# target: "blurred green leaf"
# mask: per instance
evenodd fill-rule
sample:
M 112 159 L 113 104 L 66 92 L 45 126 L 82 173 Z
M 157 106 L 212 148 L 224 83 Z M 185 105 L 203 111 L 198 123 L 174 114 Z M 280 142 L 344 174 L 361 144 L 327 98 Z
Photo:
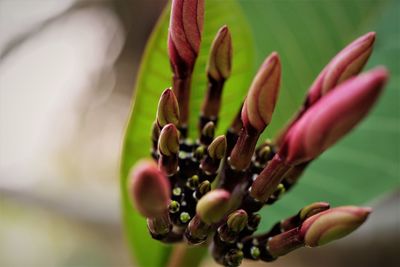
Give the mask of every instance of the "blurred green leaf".
M 137 80 L 131 113 L 125 135 L 121 163 L 121 179 L 122 207 L 127 238 L 138 265 L 148 267 L 165 266 L 170 248 L 151 239 L 147 231 L 145 219 L 136 213 L 130 203 L 126 188 L 128 175 L 131 166 L 139 159 L 143 157 L 149 157 L 151 125 L 155 118 L 158 100 L 163 90 L 171 85 L 171 74 L 167 52 L 167 36 L 169 17 L 169 8 L 166 7 L 147 45 Z M 227 82 L 223 99 L 224 104 L 221 113 L 220 132 L 223 132 L 227 125 L 238 110 L 249 85 L 252 74 L 254 54 L 254 47 L 248 24 L 241 10 L 236 1 L 229 1 L 207 0 L 203 40 L 200 53 L 193 77 L 191 101 L 191 122 L 190 127 L 192 135 L 196 133 L 197 118 L 206 86 L 205 67 L 209 48 L 214 37 L 219 28 L 225 24 L 230 28 L 233 40 L 233 69 L 231 79 Z
M 258 62 L 262 61 L 265 56 L 274 50 L 278 51 L 282 59 L 283 73 L 281 93 L 273 121 L 264 136 L 273 136 L 302 102 L 305 92 L 319 72 L 337 52 L 354 39 L 369 31 L 377 31 L 377 39 L 374 52 L 366 69 L 379 65 L 386 65 L 391 73 L 390 82 L 376 107 L 362 124 L 331 149 L 325 153 L 308 168 L 304 176 L 293 190 L 273 206 L 264 208 L 262 212 L 264 219 L 261 227 L 264 231 L 268 226 L 284 217 L 294 213 L 303 206 L 314 201 L 327 201 L 334 205 L 363 204 L 394 188 L 399 187 L 400 171 L 399 163 L 400 159 L 400 97 L 399 93 L 400 69 L 398 58 L 400 51 L 400 37 L 399 26 L 400 2 L 396 1 L 351 0 L 317 1 L 260 1 L 242 0 L 241 3 L 255 34 Z

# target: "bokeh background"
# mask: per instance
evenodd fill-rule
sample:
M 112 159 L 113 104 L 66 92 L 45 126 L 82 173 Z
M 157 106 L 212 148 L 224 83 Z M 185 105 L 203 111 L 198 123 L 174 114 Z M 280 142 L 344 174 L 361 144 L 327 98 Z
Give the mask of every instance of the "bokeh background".
M 133 266 L 124 237 L 121 222 L 118 169 L 123 133 L 129 110 L 136 74 L 145 43 L 166 1 L 162 0 L 116 0 L 112 1 L 56 0 L 0 0 L 0 267 L 31 267 L 63 266 L 74 267 Z M 397 250 L 400 246 L 400 197 L 399 184 L 392 191 L 371 203 L 377 209 L 366 225 L 351 236 L 332 245 L 314 250 L 302 249 L 270 266 L 398 266 L 400 262 Z M 265 37 L 274 26 L 265 24 L 264 16 L 282 15 L 279 23 L 296 10 L 293 5 L 319 8 L 323 5 L 332 7 L 331 20 L 340 19 L 336 14 L 350 10 L 352 4 L 365 6 L 362 13 L 353 16 L 366 18 L 363 23 L 368 24 L 389 15 L 392 28 L 389 49 L 396 72 L 400 69 L 398 61 L 400 42 L 400 10 L 396 0 L 387 1 L 372 13 L 374 1 L 359 0 L 350 2 L 335 0 L 285 0 L 276 11 L 269 8 L 274 1 L 255 0 L 241 2 L 256 37 L 258 64 L 270 47 L 293 47 L 292 52 L 304 51 L 293 60 L 308 60 L 319 55 L 303 47 L 296 47 L 296 43 L 269 43 Z M 307 15 L 294 32 L 290 23 L 285 34 L 297 39 L 296 34 L 307 34 L 307 23 L 313 23 L 313 17 Z M 399 138 L 400 128 L 399 121 L 395 119 L 387 123 L 395 138 Z M 400 146 L 395 141 L 391 150 L 393 162 L 399 164 Z M 394 94 L 395 107 L 393 118 L 399 118 L 400 94 Z M 355 18 L 354 28 L 341 29 L 345 32 L 354 31 L 354 37 L 363 25 L 358 25 Z M 306 70 L 316 75 L 321 66 L 307 64 L 313 68 Z M 399 79 L 392 81 L 394 88 L 400 90 Z M 331 45 L 334 52 L 344 44 L 336 43 Z M 400 178 L 399 167 L 390 169 Z M 306 80 L 299 87 L 305 88 L 310 81 Z M 211 266 L 212 262 L 206 261 L 203 266 Z M 376 177 L 377 182 L 385 177 Z M 328 38 L 321 33 L 320 38 Z

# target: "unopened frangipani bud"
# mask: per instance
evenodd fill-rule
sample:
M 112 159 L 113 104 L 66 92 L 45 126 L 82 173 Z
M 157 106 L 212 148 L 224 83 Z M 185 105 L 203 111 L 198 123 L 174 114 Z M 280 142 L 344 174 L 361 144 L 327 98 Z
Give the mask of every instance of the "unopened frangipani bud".
M 165 89 L 161 96 L 158 104 L 157 115 L 157 122 L 160 127 L 164 127 L 166 124 L 171 123 L 175 125 L 177 125 L 179 121 L 179 109 L 177 100 L 173 92 L 170 88 L 166 88 L 168 89 Z
M 325 202 L 317 202 L 310 204 L 301 209 L 297 214 L 281 221 L 280 223 L 280 227 L 279 227 L 281 231 L 286 231 L 290 230 L 299 226 L 308 218 L 316 214 L 324 211 L 330 208 L 330 204 Z
M 201 132 L 200 141 L 202 145 L 208 146 L 213 140 L 215 132 L 215 125 L 212 121 L 208 121 L 210 122 L 206 123 Z
M 212 44 L 209 58 L 207 68 L 207 72 L 209 77 L 217 81 L 222 80 L 226 80 L 230 75 L 231 71 L 232 49 L 232 44 L 231 35 L 227 26 L 223 26 L 218 32 Z
M 181 77 L 185 77 L 192 72 L 196 58 L 197 58 L 201 41 L 201 34 L 203 26 L 204 12 L 204 0 L 173 0 L 172 2 L 168 41 L 168 46 L 171 65 L 176 76 Z
M 158 149 L 159 153 L 158 164 L 160 169 L 164 171 L 166 175 L 170 176 L 174 174 L 179 170 L 178 166 L 179 138 L 179 134 L 177 129 L 175 125 L 170 123 L 165 126 L 161 131 L 158 144 Z
M 241 265 L 244 255 L 242 251 L 237 249 L 230 249 L 224 257 L 222 264 L 226 266 L 237 266 Z
M 386 69 L 380 67 L 346 81 L 340 85 L 309 109 L 296 123 L 290 130 L 286 136 L 281 149 L 278 153 L 285 158 L 286 163 L 292 165 L 297 165 L 312 160 L 350 131 L 370 110 L 380 94 L 388 77 Z
M 143 216 L 151 218 L 162 216 L 167 211 L 170 200 L 170 185 L 165 175 L 159 170 L 154 162 L 149 160 L 141 160 L 133 168 L 131 172 L 131 176 L 129 180 L 129 194 L 135 207 Z
M 307 96 L 307 105 L 311 106 L 324 95 L 337 86 L 337 85 L 360 72 L 366 63 L 369 57 L 372 52 L 376 34 L 374 32 L 370 32 L 355 40 L 347 46 L 334 57 L 324 69 L 312 85 Z
M 222 159 L 225 153 L 227 144 L 226 139 L 227 138 L 223 135 L 216 137 L 213 141 L 209 146 L 207 150 L 208 150 L 208 153 L 213 160 L 218 160 Z
M 371 212 L 371 208 L 364 208 L 353 206 L 345 206 L 341 207 L 333 208 L 317 214 L 307 219 L 302 225 L 300 229 L 300 234 L 304 240 L 304 244 L 307 246 L 312 247 L 320 246 L 345 236 L 352 232 L 365 222 L 368 216 Z
M 206 181 L 201 182 L 196 191 L 196 198 L 200 198 L 206 194 L 211 190 L 211 184 L 208 180 L 204 180 Z
M 211 191 L 201 198 L 197 204 L 196 211 L 199 216 L 205 223 L 210 224 L 216 223 L 220 221 L 224 216 L 227 212 L 229 208 L 229 204 L 230 194 L 228 191 L 221 189 L 217 189 L 212 191 Z
M 169 233 L 172 227 L 172 225 L 167 213 L 166 213 L 161 216 L 159 216 L 155 218 L 148 218 L 147 221 L 147 226 L 152 235 L 156 237 L 161 237 Z
M 170 156 L 178 153 L 179 151 L 179 135 L 175 125 L 173 124 L 167 124 L 162 130 L 160 134 L 159 141 L 158 145 L 160 153 L 166 156 Z
M 246 211 L 242 209 L 241 209 L 234 212 L 229 215 L 227 221 L 227 225 L 230 230 L 234 232 L 239 232 L 243 230 L 247 225 L 248 221 L 248 216 Z
M 308 91 L 305 102 L 301 108 L 288 124 L 280 133 L 276 139 L 277 146 L 281 146 L 285 136 L 289 130 L 304 113 L 310 107 L 320 100 L 323 96 L 343 82 L 355 75 L 359 73 L 367 62 L 372 52 L 375 39 L 375 32 L 370 32 L 360 37 L 347 46 L 335 56 L 321 72 L 313 83 Z
M 278 55 L 275 51 L 267 58 L 261 66 L 252 83 L 243 107 L 241 116 L 244 127 L 250 127 L 255 129 L 259 132 L 262 132 L 269 123 L 270 123 L 279 92 L 281 69 L 280 60 Z

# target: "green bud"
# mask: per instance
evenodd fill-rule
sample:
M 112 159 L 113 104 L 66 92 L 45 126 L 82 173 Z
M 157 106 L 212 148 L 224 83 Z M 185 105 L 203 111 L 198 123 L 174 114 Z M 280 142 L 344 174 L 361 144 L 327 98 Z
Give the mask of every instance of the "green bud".
M 175 196 L 180 196 L 182 193 L 182 189 L 179 187 L 174 187 L 172 191 L 172 194 Z
M 189 214 L 190 213 L 184 212 L 183 211 L 180 215 L 180 220 L 182 223 L 186 223 L 190 221 L 191 217 Z
M 253 259 L 257 260 L 258 258 L 259 260 L 260 254 L 260 249 L 256 246 L 252 246 L 250 249 L 250 253 Z
M 170 123 L 177 125 L 179 121 L 179 109 L 177 100 L 173 92 L 170 88 L 166 88 L 168 89 L 165 89 L 161 96 L 158 104 L 157 115 L 157 122 L 160 127 L 164 127 L 166 125 Z
M 175 213 L 179 211 L 180 207 L 180 206 L 179 202 L 178 202 L 174 200 L 172 200 L 169 205 L 169 212 L 171 213 Z
M 159 152 L 166 156 L 170 156 L 178 153 L 179 151 L 179 139 L 178 132 L 175 125 L 173 124 L 167 124 L 162 130 L 160 134 L 159 143 Z
M 226 150 L 227 144 L 226 139 L 227 138 L 223 135 L 216 137 L 213 141 L 209 146 L 208 149 L 208 153 L 212 159 L 217 160 L 219 160 L 223 158 Z
M 215 131 L 215 124 L 211 121 L 207 123 L 203 128 L 201 134 L 206 137 L 212 139 L 214 137 Z
M 211 191 L 211 183 L 207 180 L 203 181 L 198 187 L 198 191 L 200 195 L 200 196 L 204 196 L 206 194 L 210 191 Z
M 188 179 L 186 183 L 186 186 L 191 189 L 193 190 L 196 189 L 199 183 L 199 177 L 196 175 L 194 175 Z
M 248 221 L 248 216 L 245 210 L 241 209 L 234 212 L 229 215 L 227 220 L 227 224 L 230 230 L 234 232 L 239 232 L 243 230 L 247 225 Z
M 153 234 L 158 236 L 162 236 L 167 234 L 171 231 L 172 227 L 172 225 L 167 214 L 164 215 L 156 218 L 148 218 L 147 220 L 147 224 L 149 231 Z
M 229 30 L 227 26 L 223 26 L 218 32 L 212 44 L 211 48 L 210 55 L 207 67 L 207 72 L 210 77 L 215 80 L 226 80 L 230 75 L 231 70 L 232 50 L 232 45 L 231 36 Z
M 325 202 L 315 202 L 305 207 L 299 211 L 299 217 L 301 221 L 303 221 L 312 216 L 316 214 L 326 210 L 330 208 L 330 204 Z
M 221 189 L 217 189 L 212 191 L 211 191 L 201 198 L 197 204 L 196 211 L 199 216 L 205 223 L 210 224 L 217 223 L 222 219 L 229 209 L 229 204 L 230 194 L 228 191 Z
M 231 249 L 224 257 L 224 265 L 233 267 L 241 265 L 244 255 L 242 251 L 240 250 L 235 249 Z
M 194 153 L 194 155 L 196 159 L 201 160 L 205 154 L 205 147 L 201 145 L 197 147 Z

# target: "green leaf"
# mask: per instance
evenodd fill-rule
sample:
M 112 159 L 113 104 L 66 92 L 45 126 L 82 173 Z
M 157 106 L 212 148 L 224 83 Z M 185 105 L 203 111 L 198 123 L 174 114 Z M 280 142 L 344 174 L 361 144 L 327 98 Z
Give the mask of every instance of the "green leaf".
M 398 17 L 400 6 L 398 1 L 348 0 L 322 1 L 243 1 L 242 4 L 255 34 L 258 62 L 262 61 L 266 54 L 273 50 L 278 50 L 282 60 L 283 75 L 281 93 L 272 124 L 264 136 L 273 136 L 298 107 L 302 101 L 306 90 L 319 72 L 329 60 L 349 42 L 368 31 L 377 31 L 377 39 L 374 52 L 366 69 L 379 65 L 387 65 L 391 74 L 390 82 L 376 107 L 362 124 L 331 149 L 326 152 L 309 167 L 297 186 L 281 200 L 271 207 L 262 209 L 263 219 L 261 228 L 265 230 L 274 222 L 296 212 L 303 206 L 314 201 L 327 201 L 334 205 L 356 204 L 360 205 L 375 199 L 383 193 L 399 187 L 400 171 L 399 163 L 400 159 L 400 125 L 399 121 L 400 113 L 399 97 L 400 69 L 398 57 L 400 51 Z
M 158 100 L 162 91 L 171 85 L 171 74 L 167 52 L 167 36 L 169 17 L 169 8 L 166 8 L 163 13 L 148 42 L 142 61 L 141 66 L 137 80 L 131 113 L 126 130 L 121 162 L 121 183 L 122 207 L 125 227 L 130 247 L 139 266 L 153 267 L 165 265 L 171 248 L 151 239 L 147 231 L 145 219 L 135 212 L 129 200 L 126 186 L 130 168 L 140 158 L 149 157 L 151 125 L 155 118 Z M 233 40 L 233 67 L 232 76 L 224 90 L 223 100 L 224 104 L 221 113 L 221 120 L 219 132 L 223 132 L 230 120 L 235 115 L 246 92 L 253 73 L 254 46 L 248 25 L 238 4 L 234 1 L 207 0 L 203 40 L 199 57 L 194 72 L 192 85 L 190 126 L 192 137 L 196 132 L 197 118 L 206 85 L 205 67 L 209 48 L 214 37 L 219 28 L 225 24 L 230 28 Z

